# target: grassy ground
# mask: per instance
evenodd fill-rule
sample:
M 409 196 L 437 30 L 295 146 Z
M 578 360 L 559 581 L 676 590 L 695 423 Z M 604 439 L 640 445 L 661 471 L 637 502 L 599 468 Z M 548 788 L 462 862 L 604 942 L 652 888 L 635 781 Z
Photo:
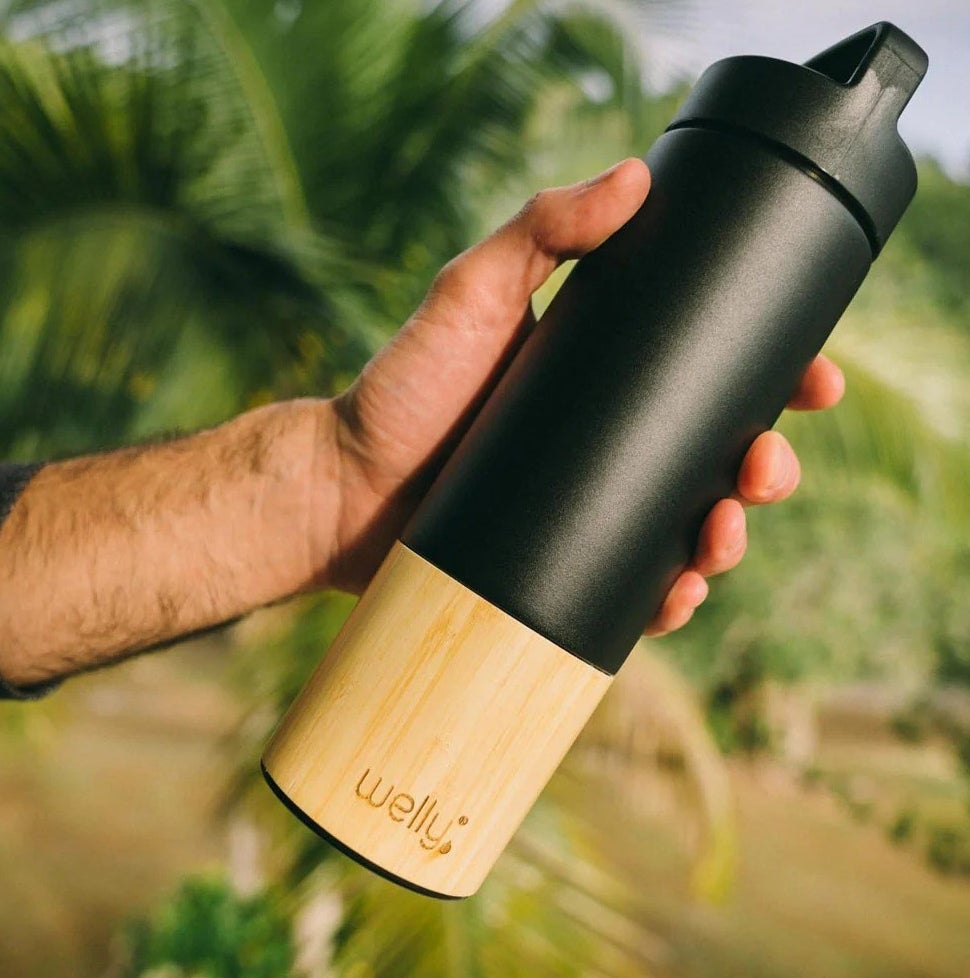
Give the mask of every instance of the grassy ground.
M 124 918 L 148 908 L 185 873 L 219 864 L 224 855 L 223 833 L 213 817 L 226 773 L 220 754 L 220 738 L 233 722 L 233 709 L 214 683 L 189 681 L 187 667 L 199 652 L 187 648 L 171 655 L 134 660 L 115 670 L 77 679 L 42 705 L 0 705 L 0 967 L 2 978 L 85 978 L 103 974 L 112 938 Z
M 669 948 L 660 972 L 690 978 L 857 978 L 966 978 L 970 973 L 970 885 L 938 876 L 918 856 L 890 845 L 882 832 L 851 820 L 843 805 L 820 791 L 808 793 L 777 771 L 736 770 L 734 780 L 738 800 L 742 852 L 738 879 L 728 902 L 716 907 L 687 904 L 683 885 L 658 886 L 648 865 L 644 866 L 643 913 Z
M 111 939 L 124 917 L 149 907 L 185 873 L 220 864 L 226 857 L 225 833 L 214 816 L 229 772 L 222 740 L 237 718 L 224 686 L 218 650 L 189 649 L 131 662 L 116 670 L 74 681 L 45 705 L 0 707 L 0 974 L 4 978 L 99 978 L 108 962 Z M 776 768 L 739 767 L 734 771 L 742 850 L 739 877 L 730 899 L 721 907 L 698 905 L 687 897 L 687 861 L 661 825 L 612 840 L 627 868 L 635 852 L 639 911 L 656 935 L 656 973 L 683 978 L 966 978 L 970 973 L 970 883 L 936 875 L 916 852 L 890 844 L 876 818 L 865 823 L 821 784 L 810 791 Z M 952 791 L 952 771 L 931 748 L 839 743 L 820 755 L 832 774 L 902 779 L 911 789 L 930 799 Z

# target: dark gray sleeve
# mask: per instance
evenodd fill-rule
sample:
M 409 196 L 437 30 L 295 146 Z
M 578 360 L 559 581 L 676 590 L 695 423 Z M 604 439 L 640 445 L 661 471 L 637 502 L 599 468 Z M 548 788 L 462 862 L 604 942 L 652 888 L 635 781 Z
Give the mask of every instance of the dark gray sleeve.
M 42 463 L 28 464 L 0 463 L 0 526 L 7 517 L 20 496 L 37 471 L 42 467 Z M 35 699 L 49 692 L 59 685 L 59 681 L 23 688 L 13 687 L 0 676 L 0 700 L 8 699 L 23 700 Z

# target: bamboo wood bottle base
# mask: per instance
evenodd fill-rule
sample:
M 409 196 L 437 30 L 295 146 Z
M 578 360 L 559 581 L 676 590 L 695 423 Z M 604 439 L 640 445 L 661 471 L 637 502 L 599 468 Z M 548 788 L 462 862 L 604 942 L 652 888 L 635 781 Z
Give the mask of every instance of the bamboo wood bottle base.
M 398 542 L 392 550 L 308 683 L 281 722 L 263 757 L 262 768 L 272 789 L 298 817 L 346 853 L 387 878 L 428 895 L 459 899 L 476 891 L 609 686 L 612 677 L 563 650 L 492 605 Z
M 395 875 L 351 848 L 332 835 L 300 809 L 276 783 L 266 769 L 265 764 L 261 761 L 260 769 L 266 783 L 276 797 L 295 817 L 329 844 L 370 871 L 396 884 L 420 894 L 443 900 L 456 900 L 462 897 L 426 889 L 406 879 Z

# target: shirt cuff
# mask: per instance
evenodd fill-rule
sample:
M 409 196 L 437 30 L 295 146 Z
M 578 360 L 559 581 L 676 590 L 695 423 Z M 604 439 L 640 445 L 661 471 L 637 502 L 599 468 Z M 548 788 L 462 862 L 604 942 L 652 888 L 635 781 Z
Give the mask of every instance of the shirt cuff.
M 61 684 L 61 680 L 56 680 L 45 683 L 32 685 L 28 687 L 17 687 L 10 684 L 0 677 L 0 701 L 7 700 L 29 701 L 38 699 L 51 692 Z

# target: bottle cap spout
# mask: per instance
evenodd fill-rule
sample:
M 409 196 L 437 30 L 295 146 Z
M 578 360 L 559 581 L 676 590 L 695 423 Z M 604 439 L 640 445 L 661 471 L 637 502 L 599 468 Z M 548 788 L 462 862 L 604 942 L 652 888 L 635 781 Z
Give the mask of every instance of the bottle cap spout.
M 899 28 L 881 21 L 845 39 L 800 65 L 765 57 L 744 56 L 725 59 L 708 68 L 682 104 L 670 128 L 709 127 L 760 138 L 810 172 L 822 176 L 852 210 L 877 254 L 916 191 L 916 170 L 912 157 L 897 131 L 898 118 L 924 77 L 929 62 L 923 49 Z
M 879 22 L 841 41 L 805 62 L 805 66 L 865 96 L 876 94 L 883 103 L 888 115 L 897 120 L 924 77 L 928 66 L 928 59 L 924 50 L 902 31 L 888 22 Z

